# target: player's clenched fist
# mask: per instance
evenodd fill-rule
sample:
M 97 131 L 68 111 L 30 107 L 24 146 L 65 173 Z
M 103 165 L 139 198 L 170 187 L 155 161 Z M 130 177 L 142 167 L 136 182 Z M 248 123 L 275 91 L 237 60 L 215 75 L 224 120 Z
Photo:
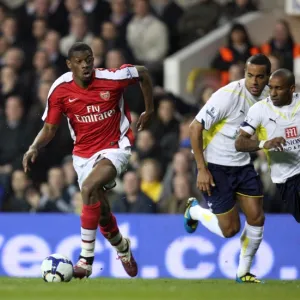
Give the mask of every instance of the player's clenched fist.
M 197 177 L 197 186 L 200 191 L 205 192 L 210 196 L 211 196 L 211 187 L 214 187 L 215 185 L 213 178 L 211 174 L 208 169 L 204 168 L 206 169 L 200 170 L 199 171 Z
M 286 140 L 282 137 L 278 137 L 274 138 L 265 142 L 263 148 L 266 149 L 275 149 L 281 151 L 283 151 L 283 146 L 286 145 Z
M 29 148 L 29 150 L 24 154 L 23 159 L 23 165 L 24 171 L 25 173 L 30 170 L 29 163 L 34 163 L 38 155 L 38 150 L 34 148 Z

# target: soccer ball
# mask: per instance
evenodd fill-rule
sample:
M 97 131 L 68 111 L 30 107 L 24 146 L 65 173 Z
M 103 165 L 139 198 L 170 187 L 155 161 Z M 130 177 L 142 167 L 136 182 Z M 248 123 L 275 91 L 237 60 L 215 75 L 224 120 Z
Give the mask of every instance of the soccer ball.
M 55 253 L 57 254 L 52 254 L 44 259 L 41 266 L 42 276 L 45 282 L 68 282 L 72 279 L 73 275 L 73 265 L 71 261 L 65 256 Z

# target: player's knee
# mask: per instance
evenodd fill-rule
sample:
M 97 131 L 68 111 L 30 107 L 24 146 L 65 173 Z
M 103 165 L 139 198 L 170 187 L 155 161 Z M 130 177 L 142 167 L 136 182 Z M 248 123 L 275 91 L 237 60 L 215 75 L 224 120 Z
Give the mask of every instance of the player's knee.
M 225 238 L 230 238 L 236 235 L 240 230 L 240 225 L 238 224 L 232 224 L 234 225 L 224 228 L 222 228 L 222 232 Z
M 97 195 L 97 188 L 94 184 L 90 183 L 87 181 L 88 182 L 84 182 L 81 188 L 82 197 L 83 201 L 83 203 L 87 205 L 97 203 L 95 202 L 99 201 L 99 197 Z
M 251 216 L 247 216 L 247 223 L 252 226 L 262 226 L 264 225 L 265 217 L 263 211 L 259 212 L 258 213 Z

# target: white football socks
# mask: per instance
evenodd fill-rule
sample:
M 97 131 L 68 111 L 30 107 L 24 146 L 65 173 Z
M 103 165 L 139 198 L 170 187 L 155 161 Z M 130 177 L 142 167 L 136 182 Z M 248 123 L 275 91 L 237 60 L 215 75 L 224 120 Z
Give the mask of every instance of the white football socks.
M 200 205 L 195 205 L 197 206 L 192 206 L 189 211 L 191 216 L 193 220 L 197 220 L 201 222 L 203 226 L 207 228 L 210 231 L 220 236 L 220 237 L 224 237 L 224 236 L 220 227 L 219 226 L 218 220 L 215 214 L 213 214 L 210 210 L 202 208 Z
M 95 244 L 96 234 L 97 230 L 96 229 L 94 230 L 85 229 L 81 227 L 81 250 L 82 248 L 80 255 L 84 257 L 92 257 L 94 256 Z
M 112 238 L 109 238 L 107 239 L 110 243 L 116 250 L 119 253 L 121 253 L 127 250 L 128 249 L 128 245 L 127 241 L 122 235 L 119 231 L 118 234 Z
M 239 264 L 237 272 L 237 276 L 240 277 L 244 275 L 249 272 L 250 272 L 251 265 L 254 257 L 258 249 L 263 237 L 263 231 L 264 227 L 262 225 L 261 227 L 257 226 L 252 226 L 245 222 L 245 227 L 243 231 L 240 239 L 241 241 L 241 250 L 239 260 Z

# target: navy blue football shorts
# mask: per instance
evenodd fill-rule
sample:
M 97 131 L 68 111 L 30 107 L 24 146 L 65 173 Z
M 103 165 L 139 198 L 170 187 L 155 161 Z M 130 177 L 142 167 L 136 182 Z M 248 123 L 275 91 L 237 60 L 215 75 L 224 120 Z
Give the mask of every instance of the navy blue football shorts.
M 235 167 L 225 166 L 209 163 L 208 164 L 208 169 L 212 175 L 216 186 L 211 188 L 211 197 L 207 193 L 203 193 L 209 207 L 214 214 L 223 214 L 228 212 L 233 209 L 236 203 L 236 196 L 238 195 L 250 197 L 263 197 L 263 189 L 260 177 L 255 170 L 253 165 L 251 164 L 239 167 Z
M 283 212 L 287 213 L 292 214 L 297 222 L 300 223 L 300 174 L 298 174 L 288 179 L 285 183 L 281 184 L 276 184 L 277 187 L 283 203 Z

